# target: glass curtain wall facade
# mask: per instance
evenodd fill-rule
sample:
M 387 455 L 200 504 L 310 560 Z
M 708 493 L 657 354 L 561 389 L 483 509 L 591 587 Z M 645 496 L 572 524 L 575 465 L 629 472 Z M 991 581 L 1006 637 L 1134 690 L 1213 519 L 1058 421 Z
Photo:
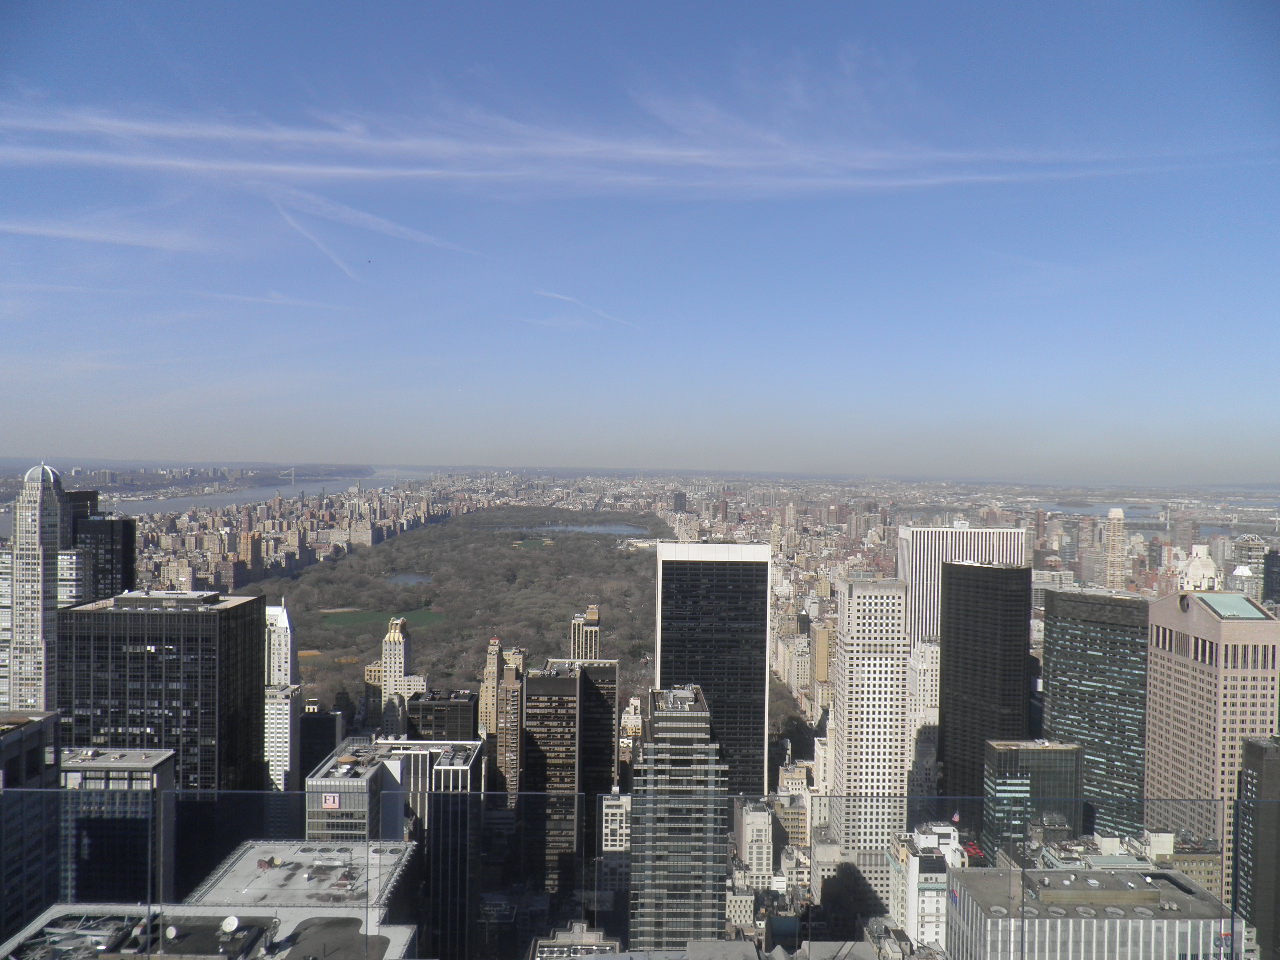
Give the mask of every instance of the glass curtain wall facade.
M 766 545 L 664 543 L 658 545 L 656 688 L 695 684 L 701 687 L 711 714 L 712 735 L 728 768 L 727 787 L 730 794 L 760 797 L 766 792 L 766 756 L 768 697 L 768 659 L 770 548 Z
M 1143 819 L 1142 801 L 1145 767 L 1148 602 L 1142 598 L 1101 592 L 1045 591 L 1043 675 L 1045 738 L 1079 744 L 1084 752 L 1083 795 L 1090 799 L 1094 828 L 1121 836 L 1139 833 Z

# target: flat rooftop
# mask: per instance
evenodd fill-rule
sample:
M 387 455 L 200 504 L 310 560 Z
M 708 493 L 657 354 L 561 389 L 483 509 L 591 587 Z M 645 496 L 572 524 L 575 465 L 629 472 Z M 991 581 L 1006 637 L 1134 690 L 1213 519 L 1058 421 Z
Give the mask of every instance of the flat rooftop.
M 307 780 L 362 779 L 370 777 L 382 763 L 397 760 L 406 754 L 416 752 L 437 754 L 436 766 L 465 768 L 471 766 L 477 751 L 481 749 L 481 741 L 434 741 L 389 739 L 372 741 L 350 738 L 308 775 Z
M 1241 620 L 1272 620 L 1271 615 L 1244 594 L 1212 592 L 1193 595 L 1220 619 Z
M 952 885 L 962 884 L 973 899 L 990 918 L 1017 916 L 1025 920 L 1054 920 L 1069 916 L 1087 919 L 1143 919 L 1161 917 L 1191 920 L 1230 919 L 1230 911 L 1216 898 L 1180 872 L 1155 868 L 1104 870 L 1017 870 L 982 868 L 953 870 L 950 875 Z
M 245 596 L 224 596 L 216 591 L 170 591 L 146 589 L 126 592 L 113 597 L 76 605 L 70 609 L 77 611 L 94 611 L 199 612 L 225 610 L 247 603 L 251 603 L 258 598 Z
M 74 748 L 66 747 L 61 749 L 61 767 L 63 771 L 74 770 L 151 770 L 176 756 L 175 751 L 155 749 L 150 750 L 93 748 Z
M 226 917 L 186 915 L 180 912 L 155 914 L 149 926 L 142 914 L 84 915 L 72 909 L 54 916 L 13 947 L 8 955 L 16 960 L 89 960 L 93 958 L 113 958 L 158 952 L 179 957 L 222 957 L 228 960 L 248 956 L 263 945 L 274 924 L 271 916 L 235 917 L 232 924 Z
M 22 960 L 135 960 L 142 955 L 228 960 L 269 956 L 282 960 L 302 960 L 307 957 L 322 957 L 326 960 L 396 960 L 411 955 L 417 939 L 414 926 L 381 923 L 379 915 L 344 907 L 272 909 L 269 913 L 254 911 L 231 913 L 223 906 L 155 905 L 150 909 L 140 904 L 64 904 L 53 905 L 15 937 L 0 945 L 0 956 Z M 236 923 L 230 934 L 223 926 L 233 915 Z M 166 935 L 172 926 L 175 937 Z
M 218 905 L 233 908 L 318 907 L 322 905 L 384 906 L 408 861 L 414 845 L 404 842 L 360 842 L 334 843 L 299 841 L 249 841 L 238 848 L 187 898 L 187 904 Z

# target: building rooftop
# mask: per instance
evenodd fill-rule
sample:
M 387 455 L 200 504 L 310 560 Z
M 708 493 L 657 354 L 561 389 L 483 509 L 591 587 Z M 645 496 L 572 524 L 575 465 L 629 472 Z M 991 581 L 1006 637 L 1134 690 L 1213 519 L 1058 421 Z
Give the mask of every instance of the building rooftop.
M 154 905 L 151 909 L 139 904 L 55 904 L 0 948 L 0 955 L 15 960 L 93 960 L 124 955 L 166 955 L 194 960 L 240 960 L 269 956 L 284 960 L 320 957 L 331 960 L 395 960 L 410 955 L 417 939 L 414 926 L 382 924 L 379 913 L 342 906 L 231 910 L 221 905 Z
M 0 735 L 3 735 L 22 726 L 39 724 L 46 719 L 55 715 L 55 713 L 28 711 L 0 711 Z
M 384 906 L 410 857 L 414 844 L 400 841 L 327 843 L 320 841 L 250 841 L 237 848 L 187 899 L 187 904 L 222 905 L 228 908 L 250 905 L 258 909 L 294 906 L 315 909 L 323 905 Z
M 149 750 L 94 748 L 72 748 L 68 747 L 61 750 L 61 766 L 64 771 L 77 769 L 88 770 L 116 769 L 121 770 L 152 770 L 176 756 L 176 752 L 172 750 L 153 749 Z
M 332 779 L 365 779 L 373 775 L 382 763 L 395 760 L 407 752 L 430 752 L 438 754 L 436 766 L 469 767 L 482 746 L 480 741 L 445 741 L 399 740 L 388 739 L 373 741 L 350 738 L 308 775 L 307 780 Z
M 77 605 L 70 609 L 77 611 L 142 611 L 193 612 L 218 611 L 253 602 L 257 598 L 245 596 L 224 596 L 216 591 L 176 591 L 146 589 L 126 592 L 113 597 Z
M 1273 619 L 1264 609 L 1243 594 L 1218 592 L 1195 593 L 1193 595 L 1220 619 L 1241 620 L 1269 620 Z
M 962 883 L 970 896 L 988 917 L 999 918 L 1016 915 L 1025 920 L 1054 920 L 1069 916 L 1090 919 L 1131 919 L 1165 916 L 1191 920 L 1228 919 L 1231 913 L 1222 903 L 1179 871 L 1153 869 L 1067 870 L 969 868 L 951 871 L 951 885 Z

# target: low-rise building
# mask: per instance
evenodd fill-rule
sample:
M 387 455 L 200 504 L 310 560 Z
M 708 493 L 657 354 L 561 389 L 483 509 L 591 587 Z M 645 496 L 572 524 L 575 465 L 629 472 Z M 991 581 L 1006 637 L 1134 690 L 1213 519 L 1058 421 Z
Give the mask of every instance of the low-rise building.
M 1073 871 L 964 868 L 949 870 L 946 947 L 953 960 L 995 960 L 1002 957 L 1023 960 L 1058 960 L 1062 958 L 1149 960 L 1171 960 L 1175 958 L 1257 958 L 1253 929 L 1201 886 L 1179 872 L 1158 870 Z
M 951 823 L 930 823 L 917 828 L 913 832 L 895 837 L 890 846 L 889 867 L 890 872 L 889 915 L 902 929 L 913 944 L 945 943 L 948 869 L 968 866 L 968 859 L 960 841 L 958 829 Z

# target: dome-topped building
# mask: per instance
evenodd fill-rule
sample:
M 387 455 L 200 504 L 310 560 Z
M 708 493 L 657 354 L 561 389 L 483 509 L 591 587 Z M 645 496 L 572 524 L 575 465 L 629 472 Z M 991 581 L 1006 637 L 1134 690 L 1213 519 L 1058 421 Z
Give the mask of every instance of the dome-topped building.
M 61 487 L 61 481 L 60 474 L 53 468 L 42 462 L 41 464 L 34 466 L 27 471 L 24 477 L 24 484 L 41 483 Z

